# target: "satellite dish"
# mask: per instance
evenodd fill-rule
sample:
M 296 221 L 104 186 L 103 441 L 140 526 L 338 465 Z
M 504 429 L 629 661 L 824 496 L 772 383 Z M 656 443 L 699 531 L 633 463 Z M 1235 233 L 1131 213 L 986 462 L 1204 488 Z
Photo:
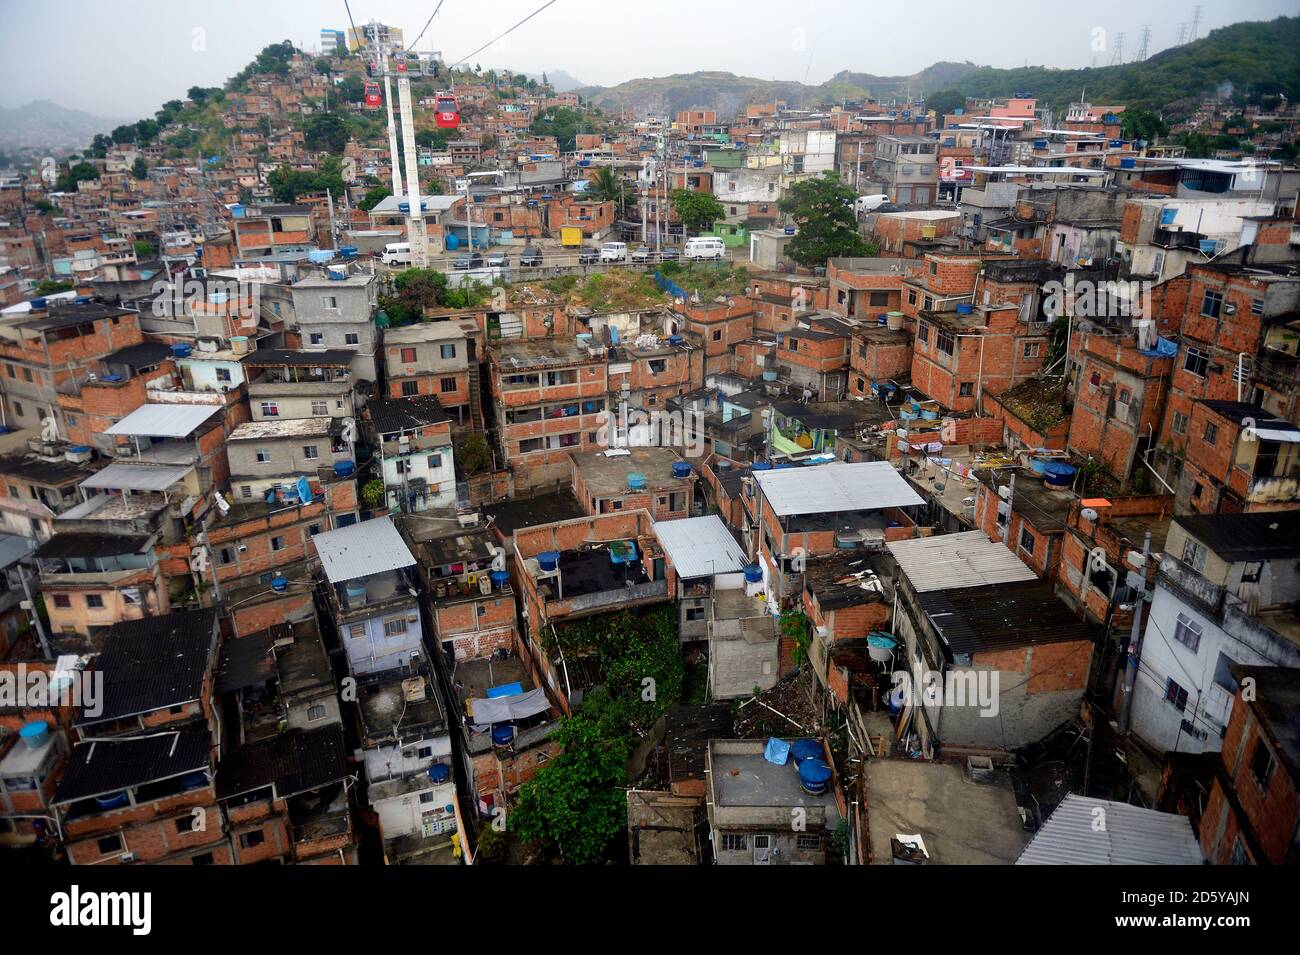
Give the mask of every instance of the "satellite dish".
M 1085 508 L 1080 512 L 1080 516 L 1085 520 L 1089 522 L 1096 522 L 1098 518 L 1098 512 L 1092 508 Z

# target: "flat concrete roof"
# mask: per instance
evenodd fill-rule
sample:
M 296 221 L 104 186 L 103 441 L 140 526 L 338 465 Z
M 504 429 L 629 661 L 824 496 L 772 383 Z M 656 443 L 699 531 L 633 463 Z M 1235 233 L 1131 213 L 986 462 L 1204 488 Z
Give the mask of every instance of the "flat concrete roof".
M 872 759 L 865 764 L 868 821 L 873 864 L 892 864 L 891 838 L 899 834 L 922 836 L 931 864 L 1013 864 L 1029 839 L 1023 830 L 1009 778 L 999 770 L 988 784 L 969 781 L 961 765 L 898 759 Z
M 588 492 L 598 497 L 619 496 L 633 492 L 628 489 L 628 474 L 638 473 L 645 477 L 645 490 L 656 491 L 687 488 L 692 477 L 678 478 L 672 474 L 672 464 L 683 459 L 678 450 L 670 448 L 644 447 L 617 450 L 630 452 L 607 457 L 603 451 L 573 453 L 571 457 L 586 483 Z
M 715 804 L 720 807 L 743 808 L 786 808 L 800 806 L 820 806 L 825 808 L 827 829 L 834 829 L 839 813 L 834 791 L 830 786 L 824 795 L 811 795 L 803 789 L 793 759 L 782 766 L 769 762 L 763 756 L 764 740 L 753 741 L 753 752 L 726 752 L 739 747 L 733 744 L 720 750 L 715 741 L 711 746 L 712 786 Z

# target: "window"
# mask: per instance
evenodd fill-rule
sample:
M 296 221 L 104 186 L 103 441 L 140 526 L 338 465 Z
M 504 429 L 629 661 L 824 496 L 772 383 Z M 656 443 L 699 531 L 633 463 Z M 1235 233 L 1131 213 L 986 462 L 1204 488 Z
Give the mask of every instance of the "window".
M 1264 741 L 1260 739 L 1256 741 L 1251 761 L 1251 772 L 1261 789 L 1267 790 L 1275 765 L 1272 755 Z
M 240 490 L 241 496 L 246 499 L 250 499 L 252 496 L 252 485 L 243 485 Z
M 1216 318 L 1219 316 L 1223 300 L 1223 296 L 1221 292 L 1214 290 L 1206 290 L 1203 297 L 1201 309 L 1201 316 Z
M 384 621 L 384 631 L 386 636 L 394 636 L 403 634 L 407 632 L 407 622 L 405 618 L 396 618 Z
M 123 848 L 122 838 L 120 834 L 113 835 L 101 838 L 96 842 L 101 855 L 108 855 L 121 852 Z
M 66 594 L 55 594 L 53 598 L 55 607 L 65 609 L 70 608 L 71 605 L 70 596 Z
M 104 605 L 103 597 L 98 594 L 86 594 L 86 606 L 91 609 L 102 609 Z
M 270 546 L 272 551 L 278 551 L 284 548 L 285 544 L 285 541 L 283 537 L 276 536 L 271 539 Z
M 1183 562 L 1195 570 L 1200 571 L 1204 568 L 1206 552 L 1204 548 L 1196 541 L 1190 538 L 1185 541 L 1182 558 Z
M 937 334 L 936 345 L 939 351 L 951 356 L 955 350 L 955 345 L 956 337 L 951 331 L 944 329 L 939 329 Z
M 748 848 L 748 840 L 746 834 L 732 833 L 722 833 L 722 849 L 725 851 L 746 851 Z
M 1034 358 L 1039 357 L 1041 350 L 1041 343 L 1037 342 L 1032 342 L 1024 344 L 1023 351 L 1023 357 L 1028 358 Z
M 926 310 L 933 310 L 934 306 L 934 302 L 931 296 L 925 296 L 923 300 L 923 308 Z
M 402 363 L 410 364 L 416 362 L 416 356 L 417 350 L 413 347 L 405 347 L 400 350 L 400 359 Z
M 822 849 L 822 837 L 818 834 L 801 834 L 797 836 L 796 843 L 797 848 L 803 850 L 812 850 L 814 851 Z
M 265 842 L 265 836 L 262 830 L 259 829 L 239 835 L 239 843 L 241 847 L 246 849 L 255 847 Z
M 1028 528 L 1022 527 L 1020 534 L 1020 547 L 1028 554 L 1032 555 L 1034 551 L 1035 540 Z
M 889 293 L 886 291 L 872 291 L 869 295 L 869 305 L 873 307 L 886 307 L 889 303 Z
M 1206 377 L 1209 361 L 1209 357 L 1207 353 L 1196 348 L 1189 346 L 1184 363 L 1184 369 L 1188 372 L 1199 377 Z
M 440 355 L 442 359 L 454 359 L 456 356 L 456 346 L 453 344 L 442 344 L 440 347 Z
M 313 400 L 311 403 L 311 412 L 313 416 L 329 416 L 328 402 Z
M 930 327 L 926 322 L 921 322 L 918 327 L 918 339 L 924 343 L 928 343 L 930 338 Z
M 1212 445 L 1216 443 L 1217 437 L 1217 426 L 1212 423 L 1207 423 L 1204 432 L 1204 439 L 1206 443 Z
M 974 382 L 961 382 L 959 386 L 959 397 L 973 397 L 974 393 Z
M 457 380 L 453 377 L 445 377 L 440 379 L 440 392 L 445 394 L 457 391 Z
M 401 383 L 401 389 L 402 397 L 411 397 L 418 396 L 419 392 L 419 383 L 415 380 L 406 380 Z
M 419 800 L 421 804 L 427 804 L 433 802 L 435 795 L 432 791 L 421 792 L 419 796 Z
M 309 339 L 310 344 L 315 345 L 323 344 L 324 337 L 323 333 L 315 332 L 310 334 Z
M 1203 630 L 1200 624 L 1193 620 L 1187 615 L 1180 612 L 1177 616 L 1174 631 L 1174 638 L 1196 653 L 1198 649 Z
M 442 463 L 441 456 L 438 454 L 433 454 L 428 457 L 427 462 L 427 467 L 429 471 L 436 471 L 442 468 Z
M 686 609 L 686 621 L 699 621 L 704 619 L 704 608 L 700 607 L 692 607 Z
M 257 463 L 269 463 L 272 459 L 272 452 L 268 449 L 257 449 L 255 452 L 255 459 Z
M 277 402 L 264 401 L 260 403 L 261 412 L 264 417 L 276 417 L 279 415 Z
M 215 864 L 214 856 L 210 851 L 193 857 L 191 861 L 194 866 L 206 866 Z
M 355 345 L 359 344 L 359 337 L 357 333 L 347 333 L 344 337 L 345 344 L 351 345 Z
M 788 347 L 790 351 L 794 352 L 798 352 L 798 339 L 791 337 L 788 341 Z
M 1170 678 L 1167 682 L 1165 696 L 1165 700 L 1181 712 L 1185 710 L 1188 697 L 1187 691 Z
M 186 833 L 194 831 L 196 823 L 196 817 L 192 814 L 181 817 L 176 820 L 176 829 L 178 833 Z
M 235 554 L 229 547 L 222 547 L 218 553 L 219 562 L 224 565 L 231 563 L 235 560 Z
M 303 446 L 302 450 L 303 456 L 305 460 L 316 460 L 319 456 L 318 446 Z
M 917 302 L 917 293 L 915 289 L 910 289 L 909 287 L 907 300 L 909 305 L 915 306 Z
M 717 329 L 712 331 L 712 340 L 716 342 L 722 340 L 722 331 L 719 329 Z
M 349 626 L 349 636 L 353 638 L 364 638 L 366 635 L 366 628 L 364 623 L 360 624 L 354 624 Z
M 1176 434 L 1186 434 L 1189 420 L 1187 415 L 1179 412 L 1175 412 L 1172 421 L 1172 431 Z
M 1254 316 L 1262 316 L 1264 311 L 1264 300 L 1260 299 L 1253 299 L 1251 303 L 1251 314 Z
M 215 372 L 216 380 L 220 382 L 228 383 L 232 381 L 231 371 L 226 368 L 217 368 Z
M 1193 488 L 1191 498 L 1195 500 L 1200 500 L 1204 490 L 1203 486 L 1199 482 L 1195 482 Z
M 337 310 L 337 298 L 334 296 L 322 296 L 321 301 L 321 307 L 326 309 Z

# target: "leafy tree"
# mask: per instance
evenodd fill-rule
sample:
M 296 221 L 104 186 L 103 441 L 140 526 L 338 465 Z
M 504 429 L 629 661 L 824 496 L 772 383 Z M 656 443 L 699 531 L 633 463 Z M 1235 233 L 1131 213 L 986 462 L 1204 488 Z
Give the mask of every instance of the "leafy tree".
M 151 243 L 145 240 L 137 240 L 132 244 L 137 258 L 146 258 L 156 254 L 156 247 Z
M 72 290 L 76 286 L 70 281 L 51 280 L 47 279 L 42 281 L 36 285 L 34 291 L 37 296 L 44 296 L 51 295 Z
M 1168 130 L 1167 126 L 1159 114 L 1147 109 L 1139 108 L 1125 110 L 1120 116 L 1123 134 L 1126 139 L 1143 140 L 1150 142 L 1167 134 Z
M 103 134 L 96 134 L 93 139 L 89 152 L 95 158 L 105 158 L 109 148 L 113 145 L 113 141 L 110 136 Z
M 965 109 L 966 95 L 957 89 L 946 89 L 925 96 L 925 104 L 928 109 L 934 110 L 939 127 L 942 128 L 944 116 L 954 112 L 958 109 Z
M 577 111 L 567 107 L 553 107 L 539 114 L 529 127 L 531 134 L 539 136 L 555 135 L 560 151 L 571 152 L 576 148 L 576 134 L 581 133 L 589 133 L 593 131 L 593 125 Z M 532 81 L 535 90 L 536 83 Z
M 416 132 L 415 137 L 416 144 L 421 147 L 441 151 L 446 149 L 449 141 L 447 131 L 440 129 L 424 129 Z
M 700 232 L 711 227 L 716 220 L 724 216 L 724 207 L 711 193 L 687 189 L 675 189 L 670 192 L 669 199 L 672 207 L 688 232 Z
M 220 91 L 212 88 L 205 88 L 197 86 L 193 86 L 187 92 L 187 98 L 197 105 L 202 106 L 210 99 L 216 99 L 215 94 Z
M 136 134 L 136 142 L 141 145 L 147 145 L 156 140 L 161 129 L 159 122 L 153 119 L 142 119 L 135 124 Z
M 132 167 L 132 174 L 135 179 L 140 180 L 146 179 L 148 175 L 148 167 L 143 157 L 137 157 L 134 161 Z
M 382 201 L 393 194 L 391 188 L 384 186 L 374 186 L 368 190 L 364 196 L 358 204 L 358 207 L 365 211 L 370 211 Z
M 333 113 L 322 113 L 307 117 L 303 125 L 304 141 L 308 149 L 318 151 L 341 152 L 347 145 L 349 134 L 346 124 L 340 117 Z
M 394 294 L 385 297 L 382 306 L 395 324 L 404 324 L 422 319 L 425 309 L 439 306 L 447 289 L 447 276 L 439 270 L 412 268 L 398 273 L 393 277 Z
M 366 482 L 362 487 L 361 494 L 364 503 L 372 510 L 383 507 L 387 499 L 386 489 L 383 480 L 377 478 Z
M 459 448 L 456 449 L 456 461 L 461 467 L 463 474 L 475 474 L 487 470 L 491 464 L 491 457 L 487 443 L 483 436 L 475 431 L 466 435 Z
M 796 183 L 778 203 L 779 210 L 788 215 L 798 228 L 798 233 L 787 246 L 787 255 L 796 262 L 808 268 L 823 266 L 829 258 L 867 255 L 869 247 L 859 234 L 852 204 L 856 197 L 852 189 L 842 184 L 832 171 L 821 176 Z
M 362 103 L 365 95 L 365 83 L 360 77 L 354 74 L 350 74 L 337 84 L 335 88 L 338 96 L 348 103 Z
M 345 189 L 339 170 L 341 165 L 338 157 L 329 157 L 322 161 L 319 171 L 294 170 L 283 166 L 275 169 L 267 178 L 277 202 L 288 203 L 294 202 L 299 195 L 310 193 L 327 191 L 337 197 L 341 196 Z
M 597 201 L 614 201 L 621 210 L 638 202 L 636 189 L 628 190 L 625 184 L 612 167 L 602 166 L 595 171 L 583 195 Z
M 328 75 L 331 73 L 333 66 L 328 58 L 321 57 L 314 60 L 314 68 L 317 73 L 323 75 Z
M 588 714 L 588 703 L 582 712 L 563 720 L 555 736 L 563 751 L 543 767 L 534 778 L 521 787 L 516 807 L 509 817 L 510 830 L 526 841 L 553 844 L 565 860 L 576 865 L 599 862 L 614 839 L 626 824 L 626 797 L 623 789 L 624 765 L 631 751 L 628 739 L 604 732 L 599 720 Z
M 93 180 L 99 177 L 98 169 L 92 164 L 85 162 L 80 162 L 71 165 L 67 171 L 60 174 L 55 183 L 55 190 L 61 192 L 71 192 L 76 191 L 78 182 Z
M 112 130 L 111 135 L 112 141 L 116 144 L 132 144 L 136 142 L 138 138 L 138 130 L 134 124 L 123 124 Z

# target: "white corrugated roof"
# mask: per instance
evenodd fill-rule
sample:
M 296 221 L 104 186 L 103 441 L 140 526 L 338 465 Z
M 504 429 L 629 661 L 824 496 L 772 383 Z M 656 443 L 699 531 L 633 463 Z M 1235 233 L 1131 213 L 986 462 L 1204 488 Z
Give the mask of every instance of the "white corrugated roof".
M 890 463 L 883 461 L 838 463 L 752 472 L 768 501 L 778 516 L 813 514 L 840 511 L 872 510 L 923 504 L 922 500 Z
M 980 530 L 893 542 L 886 544 L 917 593 L 1034 580 L 1038 577 L 1024 562 L 1003 543 L 992 541 Z
M 690 578 L 740 572 L 748 562 L 745 553 L 717 514 L 654 523 L 654 530 L 679 577 Z
M 417 562 L 390 518 L 386 516 L 365 521 L 338 529 L 317 534 L 313 539 L 324 570 L 329 581 L 335 583 L 412 566 Z
M 1196 834 L 1188 817 L 1139 807 L 1124 803 L 1068 794 L 1025 847 L 1015 865 L 1101 864 L 1106 865 L 1202 865 L 1204 861 Z
M 171 466 L 115 462 L 80 483 L 79 487 L 96 489 L 103 488 L 125 490 L 152 491 L 163 491 L 186 476 L 192 468 L 184 466 Z
M 146 403 L 109 428 L 105 433 L 112 435 L 172 437 L 178 438 L 187 436 L 222 409 L 221 405 L 165 404 Z

